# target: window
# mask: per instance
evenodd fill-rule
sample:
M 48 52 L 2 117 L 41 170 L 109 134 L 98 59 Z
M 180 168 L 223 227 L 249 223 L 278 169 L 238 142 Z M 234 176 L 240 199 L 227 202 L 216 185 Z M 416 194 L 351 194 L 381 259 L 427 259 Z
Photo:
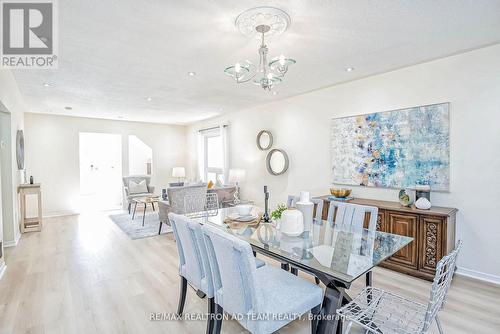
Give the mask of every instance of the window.
M 221 128 L 217 127 L 217 128 L 200 131 L 201 137 L 201 147 L 199 159 L 200 159 L 200 171 L 201 177 L 204 182 L 212 181 L 214 184 L 218 181 L 224 185 L 226 169 L 225 164 L 226 160 L 225 153 L 225 146 L 224 133 L 221 133 Z M 225 131 L 224 127 L 222 131 Z

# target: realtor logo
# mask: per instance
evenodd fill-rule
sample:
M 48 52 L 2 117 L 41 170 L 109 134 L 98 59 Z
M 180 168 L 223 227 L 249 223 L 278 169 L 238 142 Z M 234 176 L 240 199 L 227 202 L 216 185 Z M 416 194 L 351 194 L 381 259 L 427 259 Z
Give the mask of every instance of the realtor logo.
M 24 2 L 16 0 L 1 0 L 1 16 L 2 20 L 1 29 L 1 68 L 15 68 L 19 69 L 40 68 L 50 69 L 57 68 L 57 31 L 55 11 L 55 0 L 40 0 L 32 2 Z

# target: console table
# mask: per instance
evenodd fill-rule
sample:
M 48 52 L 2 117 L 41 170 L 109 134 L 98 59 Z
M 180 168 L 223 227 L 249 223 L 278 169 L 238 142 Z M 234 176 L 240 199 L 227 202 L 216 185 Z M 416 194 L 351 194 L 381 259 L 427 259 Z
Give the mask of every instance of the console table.
M 20 222 L 21 224 L 20 229 L 22 233 L 33 231 L 41 231 L 42 227 L 42 212 L 41 189 L 41 184 L 37 183 L 38 184 L 22 184 L 18 186 L 18 192 L 20 195 Z M 27 195 L 37 195 L 37 200 L 38 208 L 37 216 L 33 217 L 27 217 L 27 210 L 26 201 Z
M 414 207 L 403 207 L 397 202 L 374 200 L 357 198 L 347 202 L 350 203 L 378 207 L 377 230 L 407 236 L 414 238 L 412 242 L 394 255 L 380 264 L 380 266 L 413 276 L 433 281 L 436 266 L 440 259 L 455 248 L 455 222 L 457 209 L 433 206 L 428 210 L 421 210 Z M 330 199 L 326 196 L 321 196 L 325 203 L 323 210 L 323 219 L 327 219 Z M 365 218 L 365 227 L 367 227 L 369 217 Z

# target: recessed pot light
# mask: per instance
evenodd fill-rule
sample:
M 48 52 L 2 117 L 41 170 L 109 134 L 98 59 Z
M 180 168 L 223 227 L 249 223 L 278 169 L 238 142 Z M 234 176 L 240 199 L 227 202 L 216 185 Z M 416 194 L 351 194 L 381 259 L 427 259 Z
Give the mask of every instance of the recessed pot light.
M 123 119 L 124 117 L 120 115 L 121 116 L 117 116 L 118 119 Z
M 46 82 L 42 84 L 44 85 L 42 86 L 46 87 L 50 87 L 52 85 Z
M 354 68 L 352 67 L 347 67 L 345 70 L 348 72 L 350 72 L 354 70 Z
M 192 77 L 196 75 L 196 72 L 191 71 L 187 73 L 188 75 Z
M 151 100 L 152 102 L 152 97 L 147 97 L 146 100 L 150 102 Z
M 72 110 L 73 108 L 69 106 L 65 106 L 64 109 L 67 110 Z
M 273 91 L 272 93 L 273 95 L 277 95 L 279 93 L 277 91 Z

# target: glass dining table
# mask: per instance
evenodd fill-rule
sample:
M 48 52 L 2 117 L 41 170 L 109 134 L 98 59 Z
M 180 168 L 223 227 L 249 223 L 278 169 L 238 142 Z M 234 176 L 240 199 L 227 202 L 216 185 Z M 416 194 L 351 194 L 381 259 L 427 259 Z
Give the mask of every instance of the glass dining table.
M 225 221 L 236 212 L 236 208 L 222 208 L 210 215 L 196 218 L 200 223 L 215 225 L 250 244 L 254 252 L 263 254 L 276 260 L 290 265 L 316 277 L 326 286 L 322 308 L 322 317 L 316 333 L 341 333 L 342 329 L 336 316 L 336 310 L 352 299 L 346 292 L 354 281 L 369 272 L 380 263 L 400 250 L 411 242 L 414 238 L 376 231 L 371 232 L 363 228 L 356 229 L 337 226 L 332 222 L 321 220 L 313 220 L 313 224 L 298 236 L 290 236 L 280 232 L 279 226 L 272 223 L 246 224 L 226 224 Z M 253 213 L 257 214 L 263 211 L 254 206 Z

